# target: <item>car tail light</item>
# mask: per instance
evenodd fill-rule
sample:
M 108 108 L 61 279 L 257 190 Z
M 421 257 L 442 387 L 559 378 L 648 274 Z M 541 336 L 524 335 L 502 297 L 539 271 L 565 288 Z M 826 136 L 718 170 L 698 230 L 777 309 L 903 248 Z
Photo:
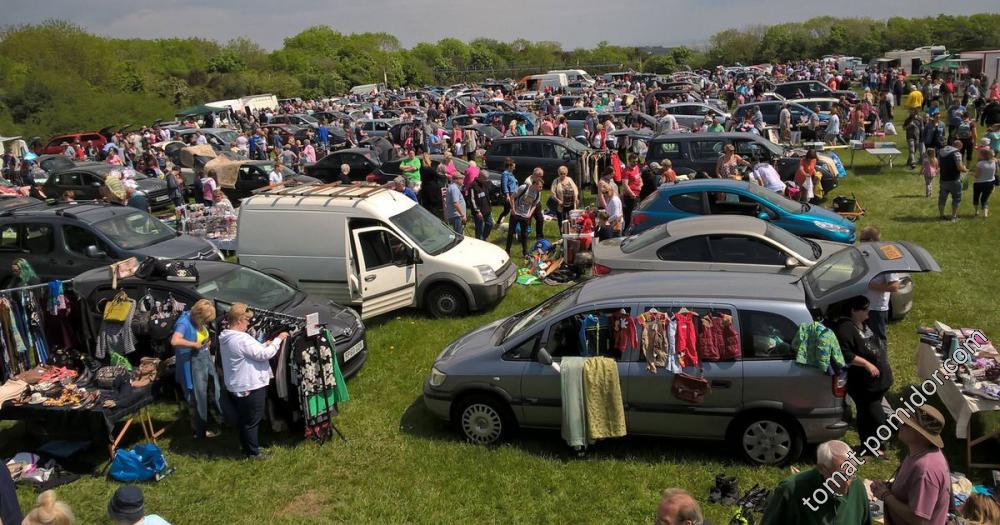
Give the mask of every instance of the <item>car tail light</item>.
M 644 223 L 649 217 L 644 213 L 633 212 L 630 224 L 633 225 L 640 225 Z
M 845 397 L 846 393 L 846 381 L 847 383 L 846 375 L 842 374 L 839 374 L 832 377 L 832 392 L 835 397 L 841 399 Z
M 611 268 L 600 264 L 595 263 L 593 267 L 593 274 L 598 276 L 605 275 L 609 274 L 611 272 Z

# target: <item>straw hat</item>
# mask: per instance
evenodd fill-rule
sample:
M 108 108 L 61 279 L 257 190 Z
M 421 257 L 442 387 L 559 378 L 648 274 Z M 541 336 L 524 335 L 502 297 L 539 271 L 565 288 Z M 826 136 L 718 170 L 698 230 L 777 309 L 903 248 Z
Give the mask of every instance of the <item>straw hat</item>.
M 945 424 L 945 420 L 943 416 L 938 410 L 928 405 L 924 405 L 917 408 L 911 416 L 905 418 L 901 417 L 900 420 L 912 429 L 920 434 L 932 444 L 939 448 L 943 448 L 944 444 L 941 435 Z

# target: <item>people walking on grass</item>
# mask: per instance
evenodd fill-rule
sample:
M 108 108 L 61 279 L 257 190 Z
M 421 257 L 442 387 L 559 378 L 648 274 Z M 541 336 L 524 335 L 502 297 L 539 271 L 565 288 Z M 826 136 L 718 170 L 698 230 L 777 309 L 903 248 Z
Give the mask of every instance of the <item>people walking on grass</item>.
M 989 199 L 997 181 L 998 162 L 992 150 L 988 149 L 980 149 L 979 154 L 981 159 L 977 162 L 973 185 L 973 197 L 974 215 L 979 216 L 981 210 L 984 217 L 989 217 Z
M 513 208 L 508 228 L 506 244 L 506 250 L 509 254 L 515 232 L 522 247 L 523 256 L 528 256 L 527 237 L 527 231 L 532 217 L 540 204 L 540 198 L 544 181 L 540 178 L 530 178 L 519 187 L 513 198 Z
M 962 187 L 961 176 L 967 169 L 962 157 L 961 146 L 961 141 L 956 141 L 950 146 L 945 146 L 939 153 L 939 192 L 938 203 L 939 213 L 942 220 L 948 220 L 949 217 L 944 214 L 949 195 L 951 198 L 951 213 L 950 218 L 954 223 L 958 217 L 958 209 L 962 196 Z
M 923 178 L 925 186 L 925 196 L 928 197 L 932 194 L 932 186 L 933 180 L 939 175 L 939 162 L 936 149 L 931 148 L 926 150 L 926 154 L 923 159 L 921 169 L 921 174 Z

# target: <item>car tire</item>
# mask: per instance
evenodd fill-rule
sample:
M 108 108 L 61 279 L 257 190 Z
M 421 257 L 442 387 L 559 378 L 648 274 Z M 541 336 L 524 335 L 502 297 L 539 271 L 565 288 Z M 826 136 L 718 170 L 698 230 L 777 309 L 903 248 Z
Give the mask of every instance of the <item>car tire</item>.
M 426 308 L 432 317 L 440 319 L 441 318 L 455 317 L 463 315 L 467 312 L 468 308 L 467 300 L 464 294 L 456 287 L 452 285 L 436 285 L 427 294 L 425 300 Z
M 757 412 L 740 417 L 731 426 L 729 439 L 732 446 L 737 449 L 744 460 L 756 465 L 783 466 L 797 460 L 802 453 L 804 442 L 802 430 L 796 422 L 789 417 L 773 412 Z
M 474 444 L 488 446 L 498 444 L 510 434 L 515 423 L 508 407 L 494 396 L 477 394 L 461 399 L 455 410 L 453 420 L 457 429 L 467 441 Z

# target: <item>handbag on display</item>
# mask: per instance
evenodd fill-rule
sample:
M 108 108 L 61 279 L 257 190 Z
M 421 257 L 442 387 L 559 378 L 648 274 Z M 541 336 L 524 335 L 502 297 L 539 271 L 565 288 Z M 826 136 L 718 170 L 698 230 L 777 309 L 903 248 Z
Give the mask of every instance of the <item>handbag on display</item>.
M 112 366 L 104 366 L 97 370 L 96 377 L 98 387 L 102 389 L 114 389 L 117 383 L 121 380 L 128 381 L 131 375 L 130 371 L 124 367 L 114 365 Z
M 117 288 L 118 279 L 124 279 L 135 275 L 139 267 L 139 260 L 135 257 L 130 257 L 130 258 L 114 263 L 109 266 L 112 279 L 112 288 Z
M 132 303 L 127 293 L 123 289 L 115 295 L 113 299 L 107 302 L 104 308 L 103 316 L 103 320 L 121 323 L 125 322 L 132 308 Z
M 711 386 L 708 380 L 703 377 L 695 376 L 681 372 L 674 375 L 671 390 L 673 396 L 680 400 L 694 404 L 702 404 L 706 395 L 711 392 Z

